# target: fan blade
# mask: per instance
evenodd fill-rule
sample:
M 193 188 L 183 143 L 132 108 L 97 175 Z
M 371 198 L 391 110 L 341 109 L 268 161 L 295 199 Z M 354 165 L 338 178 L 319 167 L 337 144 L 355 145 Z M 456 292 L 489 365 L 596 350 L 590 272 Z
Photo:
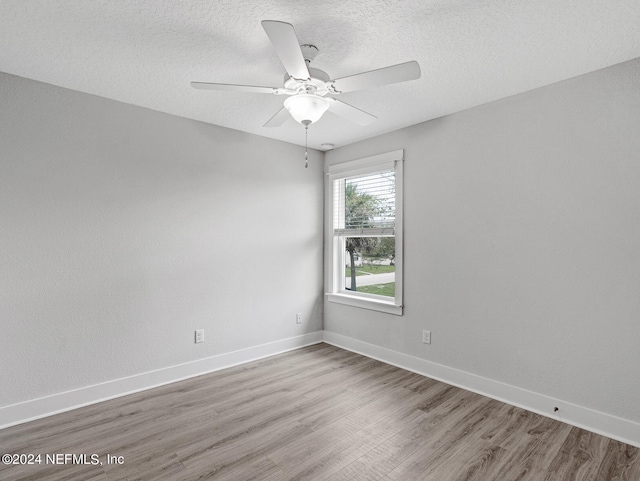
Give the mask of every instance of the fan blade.
M 205 82 L 191 82 L 191 86 L 196 89 L 211 90 L 219 90 L 234 91 L 258 93 L 262 93 L 279 94 L 281 89 L 271 87 L 251 86 L 232 84 L 209 83 Z
M 378 118 L 373 115 L 334 98 L 326 97 L 327 99 L 331 101 L 329 107 L 329 111 L 359 125 L 364 126 L 368 125 Z
M 415 61 L 412 61 L 395 65 L 338 79 L 333 81 L 333 89 L 338 93 L 353 91 L 384 85 L 418 79 L 421 75 L 420 65 Z
M 266 122 L 263 127 L 276 127 L 282 125 L 290 116 L 289 112 L 283 107 Z
M 261 23 L 266 33 L 273 45 L 277 54 L 290 77 L 299 80 L 307 80 L 311 78 L 305 61 L 293 26 L 287 23 L 278 21 L 264 20 Z

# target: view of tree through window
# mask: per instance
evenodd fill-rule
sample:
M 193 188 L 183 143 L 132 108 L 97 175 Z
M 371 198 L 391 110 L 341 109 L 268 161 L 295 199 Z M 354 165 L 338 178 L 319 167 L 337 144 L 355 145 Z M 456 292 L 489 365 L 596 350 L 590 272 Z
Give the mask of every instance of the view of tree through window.
M 394 234 L 395 214 L 395 171 L 387 171 L 346 179 L 344 193 L 345 215 L 344 213 L 345 231 L 350 232 L 345 237 L 345 288 L 349 290 L 391 297 L 395 297 L 395 238 Z

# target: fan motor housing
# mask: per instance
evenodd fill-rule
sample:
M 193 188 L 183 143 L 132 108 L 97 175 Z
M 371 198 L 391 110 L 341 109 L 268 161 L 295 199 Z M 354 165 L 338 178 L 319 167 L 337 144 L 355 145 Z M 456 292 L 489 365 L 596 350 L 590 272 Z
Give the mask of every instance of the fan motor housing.
M 308 87 L 311 87 L 317 95 L 326 95 L 326 84 L 330 79 L 329 75 L 325 72 L 321 70 L 313 68 L 308 68 L 309 72 L 311 76 L 310 80 L 301 80 L 295 79 L 286 74 L 284 77 L 284 88 L 294 90 L 307 90 Z

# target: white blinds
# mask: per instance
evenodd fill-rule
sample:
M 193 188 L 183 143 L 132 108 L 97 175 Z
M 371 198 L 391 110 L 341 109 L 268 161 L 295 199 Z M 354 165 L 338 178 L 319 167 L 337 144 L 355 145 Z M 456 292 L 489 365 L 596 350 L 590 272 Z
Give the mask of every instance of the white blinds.
M 395 168 L 388 168 L 384 170 L 334 179 L 334 197 L 333 201 L 334 211 L 334 234 L 345 236 L 391 236 L 395 234 L 395 204 L 396 200 L 395 179 Z

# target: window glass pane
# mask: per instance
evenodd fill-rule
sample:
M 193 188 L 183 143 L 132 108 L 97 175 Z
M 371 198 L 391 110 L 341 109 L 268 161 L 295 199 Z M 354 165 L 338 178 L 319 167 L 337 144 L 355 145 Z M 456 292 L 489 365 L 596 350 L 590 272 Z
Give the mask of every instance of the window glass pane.
M 333 202 L 336 208 L 334 214 L 334 228 L 354 229 L 393 228 L 395 224 L 395 170 L 374 173 L 349 177 L 343 180 L 343 188 L 335 189 L 335 193 L 343 198 Z
M 391 297 L 395 297 L 395 237 L 391 236 L 383 237 L 344 237 L 345 253 L 345 264 L 344 268 L 345 276 L 344 284 L 345 290 Z

